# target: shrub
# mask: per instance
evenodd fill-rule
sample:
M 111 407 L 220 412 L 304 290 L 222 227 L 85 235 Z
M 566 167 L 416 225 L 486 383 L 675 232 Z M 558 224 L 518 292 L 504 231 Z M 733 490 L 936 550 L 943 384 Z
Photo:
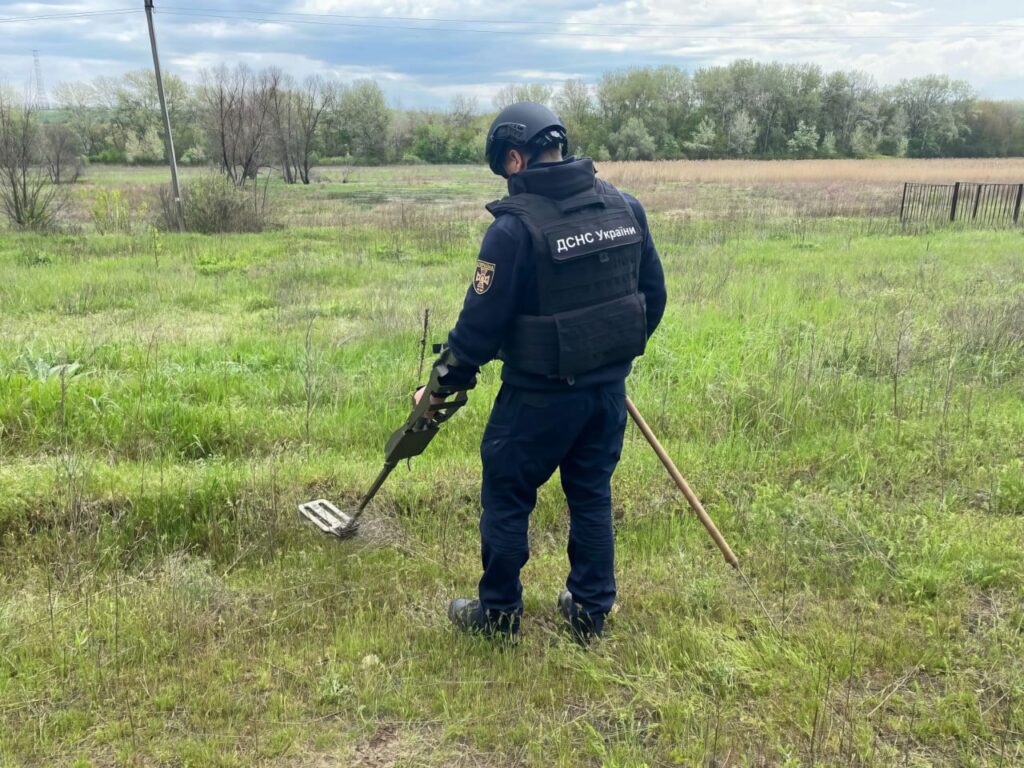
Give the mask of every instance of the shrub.
M 125 164 L 127 160 L 124 152 L 116 148 L 109 148 L 101 151 L 90 157 L 93 162 L 104 164 Z
M 194 166 L 199 165 L 204 165 L 208 163 L 209 159 L 205 150 L 201 145 L 196 145 L 186 150 L 182 155 L 179 161 L 184 165 Z
M 92 220 L 96 230 L 99 234 L 120 233 L 129 234 L 135 230 L 137 224 L 147 216 L 149 208 L 143 201 L 138 208 L 133 208 L 121 190 L 100 190 L 90 210 Z
M 134 164 L 155 164 L 161 162 L 165 159 L 165 151 L 164 142 L 159 132 L 154 127 L 150 127 L 140 136 L 133 134 L 129 136 L 126 142 L 124 152 L 127 162 Z
M 34 108 L 29 104 L 15 105 L 0 91 L 0 208 L 13 225 L 20 228 L 42 230 L 52 226 L 65 200 L 64 196 L 52 182 L 41 160 L 40 145 L 40 125 Z
M 238 188 L 222 175 L 210 173 L 192 180 L 182 187 L 182 199 L 186 229 L 190 231 L 208 234 L 236 232 L 260 232 L 268 225 L 267 185 L 254 184 L 246 188 Z M 172 191 L 168 185 L 160 188 L 160 225 L 165 229 L 172 231 L 177 229 L 177 215 Z

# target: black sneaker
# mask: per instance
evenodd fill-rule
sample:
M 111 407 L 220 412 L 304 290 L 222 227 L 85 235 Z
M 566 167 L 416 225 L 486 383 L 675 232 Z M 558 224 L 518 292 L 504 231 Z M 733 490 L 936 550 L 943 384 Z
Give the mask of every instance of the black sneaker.
M 459 598 L 451 601 L 448 610 L 448 617 L 457 628 L 466 633 L 483 635 L 488 637 L 513 638 L 518 634 L 520 619 L 518 615 L 509 616 L 505 614 L 496 617 L 487 617 L 478 599 Z
M 601 636 L 603 629 L 603 616 L 597 621 L 584 611 L 581 605 L 575 602 L 570 590 L 563 590 L 558 597 L 557 604 L 558 610 L 565 621 L 568 629 L 574 639 L 581 644 L 587 644 L 592 640 Z

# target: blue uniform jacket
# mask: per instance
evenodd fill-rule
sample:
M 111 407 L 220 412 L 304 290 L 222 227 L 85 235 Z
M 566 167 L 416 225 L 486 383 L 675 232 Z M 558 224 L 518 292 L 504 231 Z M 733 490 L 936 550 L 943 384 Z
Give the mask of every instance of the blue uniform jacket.
M 495 359 L 516 314 L 537 314 L 536 287 L 530 236 L 526 226 L 514 215 L 505 214 L 496 218 L 487 231 L 481 246 L 477 271 L 467 293 L 457 323 L 448 338 L 448 345 L 460 363 L 446 377 L 444 383 L 455 386 L 469 382 L 482 366 Z M 663 269 L 649 229 L 645 212 L 639 202 L 629 194 L 621 193 L 630 205 L 644 233 L 638 287 L 645 296 L 648 338 L 655 331 L 664 313 L 666 298 Z M 502 380 L 512 385 L 530 389 L 549 390 L 591 386 L 625 380 L 631 369 L 630 362 L 603 367 L 577 376 L 573 382 L 531 374 L 504 363 L 502 371 Z M 554 166 L 569 166 L 580 161 L 570 158 L 557 164 L 545 164 L 537 169 L 557 170 Z M 486 283 L 480 284 L 481 275 Z

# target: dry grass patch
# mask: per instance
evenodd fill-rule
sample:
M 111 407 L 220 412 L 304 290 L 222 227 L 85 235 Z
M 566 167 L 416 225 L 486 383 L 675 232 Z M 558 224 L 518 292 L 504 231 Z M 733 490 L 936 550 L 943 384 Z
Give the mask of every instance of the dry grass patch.
M 778 161 L 732 160 L 636 162 L 608 162 L 599 164 L 602 176 L 615 184 L 641 189 L 663 184 L 688 183 L 766 184 L 801 182 L 812 183 L 851 182 L 893 183 L 911 181 L 942 183 L 957 181 L 996 182 L 1012 183 L 1024 181 L 1024 158 L 1001 158 L 997 159 L 976 159 L 782 160 Z

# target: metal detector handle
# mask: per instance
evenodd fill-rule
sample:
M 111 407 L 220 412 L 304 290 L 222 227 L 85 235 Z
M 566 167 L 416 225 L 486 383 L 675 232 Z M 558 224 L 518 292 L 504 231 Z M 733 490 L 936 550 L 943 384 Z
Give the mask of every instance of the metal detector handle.
M 437 425 L 446 421 L 468 402 L 468 396 L 466 391 L 460 391 L 455 393 L 455 397 L 451 400 L 447 400 L 443 403 L 434 405 L 430 409 L 433 414 L 432 419 Z M 429 394 L 425 394 L 424 397 L 429 399 Z
M 457 391 L 440 383 L 440 379 L 447 371 L 447 367 L 435 365 L 420 401 L 415 404 L 404 425 L 393 433 L 385 447 L 385 462 L 396 463 L 422 454 L 439 430 L 439 426 L 446 421 L 468 402 L 468 394 L 462 390 Z M 432 396 L 447 398 L 444 402 L 436 404 L 431 403 Z

